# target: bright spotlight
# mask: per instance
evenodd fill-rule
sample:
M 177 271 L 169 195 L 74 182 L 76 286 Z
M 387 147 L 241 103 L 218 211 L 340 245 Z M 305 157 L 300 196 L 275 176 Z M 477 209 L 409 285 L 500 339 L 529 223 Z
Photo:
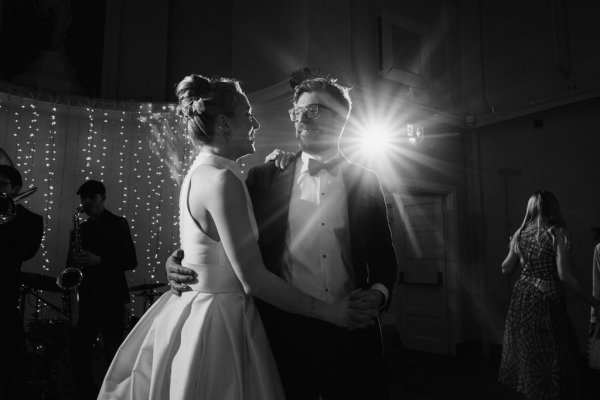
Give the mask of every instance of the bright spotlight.
M 388 150 L 391 143 L 391 139 L 392 135 L 389 129 L 381 125 L 376 125 L 369 128 L 362 132 L 362 141 L 363 147 L 366 152 L 371 155 L 380 155 Z

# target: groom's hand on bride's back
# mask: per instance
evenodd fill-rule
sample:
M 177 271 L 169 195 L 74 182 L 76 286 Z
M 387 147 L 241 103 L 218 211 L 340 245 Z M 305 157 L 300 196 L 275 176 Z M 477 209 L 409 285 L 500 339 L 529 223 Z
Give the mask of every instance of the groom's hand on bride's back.
M 196 273 L 191 269 L 182 266 L 181 262 L 184 256 L 183 250 L 179 249 L 170 255 L 165 264 L 167 279 L 171 288 L 171 292 L 178 296 L 183 292 L 191 290 L 188 284 L 197 283 L 197 278 Z

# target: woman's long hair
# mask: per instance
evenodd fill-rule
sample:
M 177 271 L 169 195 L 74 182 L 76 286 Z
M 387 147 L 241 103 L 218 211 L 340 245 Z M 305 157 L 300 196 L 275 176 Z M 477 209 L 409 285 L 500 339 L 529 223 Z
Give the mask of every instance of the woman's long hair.
M 566 228 L 566 223 L 561 213 L 558 201 L 555 195 L 548 191 L 540 190 L 531 195 L 528 201 L 525 216 L 521 225 L 516 231 L 511 240 L 510 246 L 520 257 L 519 244 L 521 234 L 524 229 L 534 224 L 537 226 L 537 239 L 539 240 L 540 233 L 547 230 L 551 232 L 560 228 Z

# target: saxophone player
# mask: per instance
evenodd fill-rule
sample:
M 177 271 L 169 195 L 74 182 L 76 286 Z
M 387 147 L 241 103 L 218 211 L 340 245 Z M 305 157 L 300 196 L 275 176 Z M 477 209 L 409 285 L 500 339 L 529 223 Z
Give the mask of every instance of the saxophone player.
M 22 319 L 17 311 L 18 297 L 21 284 L 21 268 L 23 262 L 34 257 L 40 246 L 43 233 L 43 217 L 18 204 L 13 218 L 4 223 L 0 224 L 0 264 L 2 271 L 2 279 L 0 279 L 0 314 L 6 319 L 6 323 L 0 331 L 0 392 L 0 399 L 14 399 L 21 398 L 23 381 L 23 363 L 26 347 Z M 22 177 L 18 170 L 8 165 L 0 165 L 0 191 L 14 199 L 22 188 Z
M 105 208 L 106 190 L 103 183 L 95 180 L 88 180 L 79 187 L 77 193 L 80 197 L 82 209 L 88 218 L 79 226 L 80 244 L 82 251 L 73 254 L 73 262 L 82 269 L 83 277 L 78 289 L 79 293 L 79 315 L 74 334 L 73 364 L 79 388 L 81 398 L 95 398 L 97 394 L 97 387 L 93 379 L 91 360 L 92 348 L 98 336 L 102 337 L 105 359 L 105 364 L 101 369 L 101 378 L 121 343 L 124 335 L 124 326 L 123 317 L 126 303 L 130 301 L 125 271 L 134 269 L 137 265 L 136 254 L 128 223 L 124 217 L 117 216 Z

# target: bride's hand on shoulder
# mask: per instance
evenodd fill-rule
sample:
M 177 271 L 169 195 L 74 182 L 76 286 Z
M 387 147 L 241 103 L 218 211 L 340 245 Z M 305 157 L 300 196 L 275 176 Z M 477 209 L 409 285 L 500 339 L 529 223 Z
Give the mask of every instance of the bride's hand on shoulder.
M 289 165 L 295 153 L 279 149 L 274 149 L 270 154 L 265 157 L 265 163 L 272 161 L 274 161 L 276 167 L 282 169 L 286 169 Z

